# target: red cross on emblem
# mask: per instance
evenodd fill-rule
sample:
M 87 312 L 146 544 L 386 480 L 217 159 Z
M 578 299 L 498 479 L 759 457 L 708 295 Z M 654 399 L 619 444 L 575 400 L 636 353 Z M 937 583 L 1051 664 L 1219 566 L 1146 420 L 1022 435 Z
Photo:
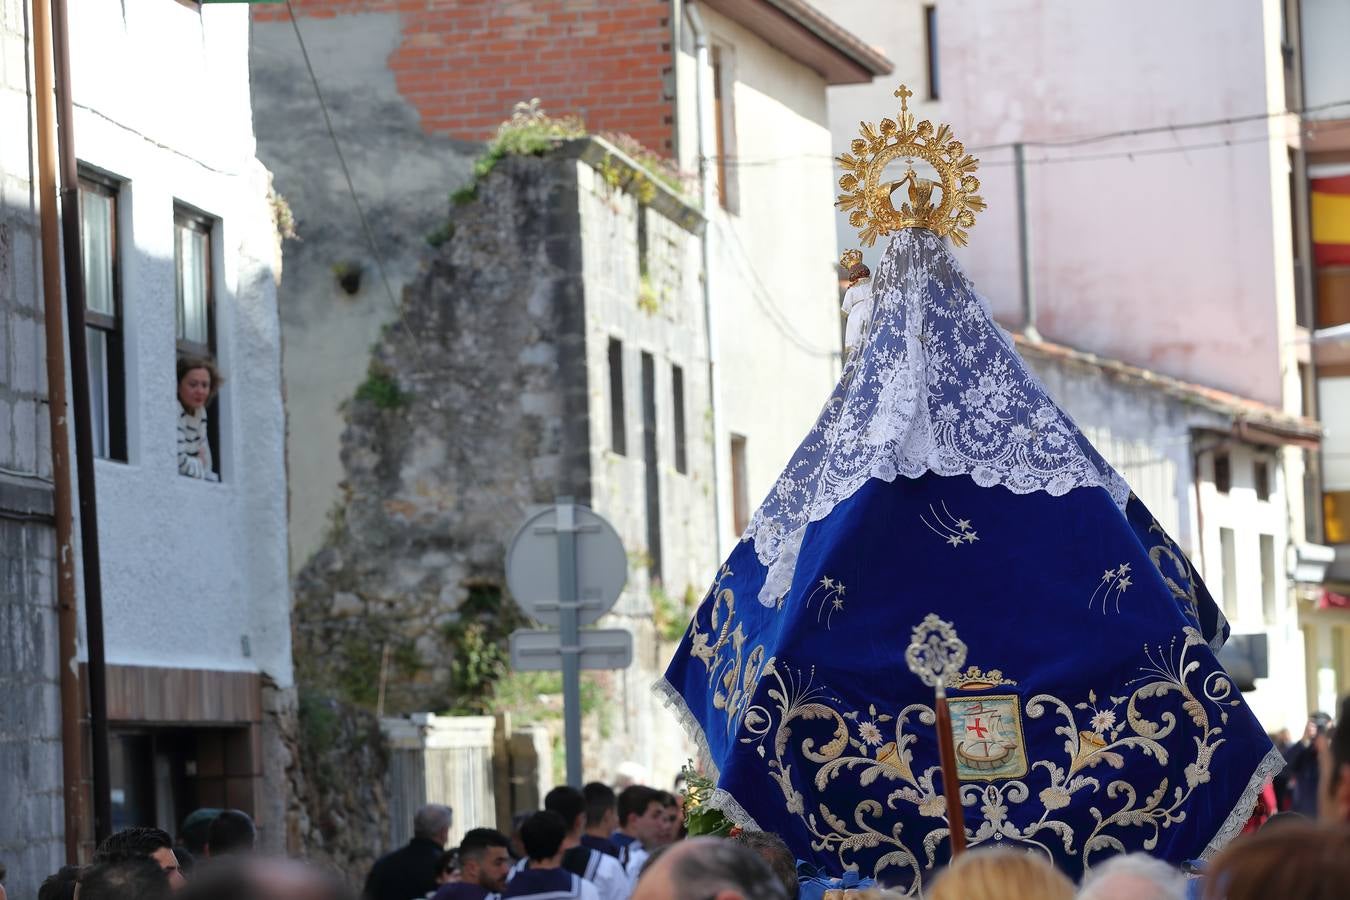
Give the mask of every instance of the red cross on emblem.
M 980 719 L 976 717 L 973 725 L 968 725 L 966 729 L 969 732 L 974 732 L 978 738 L 982 739 L 989 730 L 980 724 Z

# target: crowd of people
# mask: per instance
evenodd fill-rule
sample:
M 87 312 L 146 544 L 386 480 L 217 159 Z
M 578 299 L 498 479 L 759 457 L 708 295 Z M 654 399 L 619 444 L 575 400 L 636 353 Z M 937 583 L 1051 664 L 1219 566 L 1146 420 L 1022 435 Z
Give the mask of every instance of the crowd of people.
M 416 811 L 410 843 L 376 860 L 364 881 L 359 900 L 892 900 L 893 895 L 866 879 L 835 880 L 812 875 L 777 834 L 737 829 L 727 838 L 686 836 L 681 796 L 635 784 L 617 793 L 605 784 L 591 783 L 580 789 L 562 785 L 547 793 L 541 810 L 517 814 L 508 833 L 489 827 L 472 827 L 449 849 L 453 810 L 433 803 Z M 1120 855 L 1094 866 L 1077 886 L 1039 854 L 987 842 L 960 856 L 925 885 L 924 895 L 932 900 L 1325 900 L 1350 896 L 1350 728 L 1333 729 L 1316 719 L 1292 755 L 1302 762 L 1289 777 L 1305 792 L 1316 783 L 1316 803 L 1267 815 L 1213 859 L 1177 868 L 1145 854 Z M 278 900 L 358 900 L 356 891 L 332 870 L 298 861 L 257 855 L 255 826 L 243 811 L 199 810 L 184 820 L 176 841 L 157 827 L 133 827 L 119 831 L 100 844 L 89 867 L 64 867 L 43 883 L 38 900 Z M 1342 722 L 1350 712 L 1350 698 L 1342 707 Z

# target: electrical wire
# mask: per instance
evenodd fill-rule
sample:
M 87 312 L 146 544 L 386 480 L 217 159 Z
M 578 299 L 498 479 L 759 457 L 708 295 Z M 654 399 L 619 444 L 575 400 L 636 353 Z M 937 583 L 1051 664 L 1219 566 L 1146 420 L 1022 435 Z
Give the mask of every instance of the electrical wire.
M 825 350 L 818 347 L 793 327 L 789 318 L 773 302 L 772 295 L 752 263 L 748 252 L 733 228 L 729 228 L 720 221 L 712 220 L 717 230 L 724 236 L 730 232 L 731 241 L 722 243 L 734 246 L 741 259 L 744 269 L 750 276 L 751 293 L 757 303 L 765 313 L 775 329 L 803 352 L 813 357 L 836 359 L 842 355 L 839 350 Z
M 1053 148 L 1078 146 L 1112 139 L 1226 126 L 1287 116 L 1299 116 L 1342 106 L 1350 106 L 1350 99 L 1306 107 L 1300 110 L 1283 110 L 1219 119 L 1203 120 L 1179 124 L 1130 129 L 1059 140 L 1029 140 L 1020 142 L 1025 147 Z M 1025 160 L 1027 165 L 1040 165 L 1074 161 L 1091 161 L 1207 149 L 1278 138 L 1276 134 L 1265 134 L 1257 138 L 1237 138 L 1198 144 L 1181 144 L 1171 147 L 1106 153 L 1084 156 L 1046 157 Z M 711 158 L 713 162 L 740 168 L 749 168 L 805 160 L 835 160 L 833 154 L 794 154 L 776 157 L 746 158 L 729 155 Z M 967 148 L 968 153 L 982 153 L 994 150 L 1011 149 L 1019 142 L 1005 142 Z M 1011 160 L 981 160 L 981 166 L 1000 166 L 1015 165 Z M 1334 121 L 1322 127 L 1322 131 L 1334 131 L 1347 127 L 1350 123 Z
M 407 323 L 402 308 L 394 293 L 383 258 L 355 188 L 351 172 L 332 123 L 331 117 L 292 5 L 292 0 L 285 0 L 286 7 L 308 75 L 321 111 L 324 123 L 339 163 L 355 210 L 386 295 L 408 340 L 412 354 L 422 369 L 422 359 L 416 338 Z

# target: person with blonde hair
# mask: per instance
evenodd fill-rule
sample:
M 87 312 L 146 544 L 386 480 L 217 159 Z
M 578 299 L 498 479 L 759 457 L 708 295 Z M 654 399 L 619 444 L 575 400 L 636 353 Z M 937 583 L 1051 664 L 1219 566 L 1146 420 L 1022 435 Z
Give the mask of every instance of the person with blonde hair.
M 1075 893 L 1073 882 L 1042 855 L 1003 848 L 973 850 L 960 855 L 939 875 L 926 895 L 931 900 L 1025 900 L 1030 897 L 1039 900 L 1073 900 Z

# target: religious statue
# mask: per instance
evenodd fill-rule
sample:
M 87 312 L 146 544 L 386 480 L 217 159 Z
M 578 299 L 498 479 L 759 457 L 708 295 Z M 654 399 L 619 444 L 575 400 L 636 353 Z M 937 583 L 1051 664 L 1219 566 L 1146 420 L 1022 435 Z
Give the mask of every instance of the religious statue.
M 841 305 L 841 311 L 846 318 L 845 335 L 845 349 L 846 359 L 856 351 L 870 319 L 872 310 L 870 270 L 862 261 L 862 254 L 856 250 L 848 250 L 841 256 L 841 265 L 846 271 L 849 283 Z
M 1180 548 L 1032 375 L 945 243 L 964 243 L 982 203 L 974 160 L 946 126 L 914 121 L 903 86 L 899 116 L 863 126 L 841 164 L 839 203 L 866 246 L 888 239 L 862 302 L 856 346 L 823 410 L 716 575 L 659 687 L 698 744 L 704 770 L 715 784 L 705 801 L 743 828 L 774 830 L 804 860 L 836 875 L 852 869 L 913 896 L 960 845 L 1005 845 L 1045 855 L 1074 878 L 1114 854 L 1142 850 L 1174 863 L 1207 856 L 1239 833 L 1263 784 L 1283 763 L 1215 655 L 1229 633 L 1226 620 Z M 895 159 L 910 164 L 900 182 L 882 182 L 881 171 Z M 917 160 L 934 169 L 936 182 L 911 174 Z M 910 191 L 898 210 L 890 198 L 901 183 Z

